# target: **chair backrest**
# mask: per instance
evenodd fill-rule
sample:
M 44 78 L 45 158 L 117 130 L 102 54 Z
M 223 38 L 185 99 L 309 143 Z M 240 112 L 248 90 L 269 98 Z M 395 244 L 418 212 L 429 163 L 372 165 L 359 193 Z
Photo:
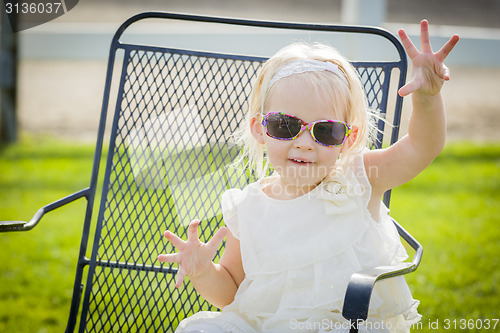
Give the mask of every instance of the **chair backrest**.
M 354 63 L 362 78 L 371 106 L 387 113 L 389 85 L 394 74 L 393 69 L 398 68 L 395 86 L 400 87 L 405 80 L 406 70 L 406 56 L 392 35 L 382 30 L 349 27 L 323 26 L 246 21 L 163 13 L 145 13 L 130 19 L 119 30 L 112 41 L 94 170 L 91 183 L 96 188 L 99 164 L 105 132 L 105 121 L 112 92 L 112 79 L 115 68 L 120 71 L 113 120 L 91 258 L 80 258 L 68 331 L 78 322 L 80 332 L 117 331 L 173 331 L 181 319 L 197 311 L 215 309 L 198 296 L 189 283 L 178 289 L 174 288 L 176 268 L 169 265 L 158 265 L 157 254 L 175 252 L 174 247 L 163 239 L 162 232 L 168 229 L 185 239 L 187 225 L 192 218 L 202 219 L 200 239 L 205 242 L 223 224 L 219 201 L 220 194 L 228 188 L 245 186 L 253 177 L 247 172 L 228 166 L 240 152 L 232 141 L 232 133 L 238 129 L 243 118 L 252 82 L 266 57 L 223 54 L 123 43 L 119 39 L 126 28 L 137 21 L 149 18 L 175 19 L 270 28 L 377 34 L 389 39 L 398 49 L 400 59 L 396 61 Z M 393 114 L 392 143 L 397 139 L 402 99 L 396 98 Z M 82 249 L 86 249 L 91 217 L 89 212 L 86 219 Z M 87 282 L 83 283 L 83 269 L 88 265 Z M 115 57 L 119 50 L 124 57 Z M 80 295 L 83 289 L 83 301 Z

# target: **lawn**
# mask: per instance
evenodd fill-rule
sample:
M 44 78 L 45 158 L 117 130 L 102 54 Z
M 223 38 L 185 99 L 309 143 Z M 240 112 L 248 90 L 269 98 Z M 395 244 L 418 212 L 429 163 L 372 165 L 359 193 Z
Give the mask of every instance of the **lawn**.
M 423 262 L 415 274 L 410 275 L 407 279 L 414 293 L 414 297 L 421 300 L 420 310 L 423 315 L 424 326 L 438 321 L 441 328 L 450 323 L 450 330 L 460 331 L 465 320 L 471 328 L 487 319 L 500 319 L 500 275 L 499 264 L 500 242 L 499 214 L 500 200 L 500 144 L 482 144 L 463 143 L 448 145 L 443 153 L 417 178 L 394 191 L 391 207 L 393 216 L 402 223 L 420 241 L 424 248 Z M 500 329 L 499 322 L 496 329 Z
M 473 327 L 491 325 L 490 330 L 500 316 L 500 271 L 498 267 L 500 248 L 500 233 L 498 213 L 500 205 L 500 144 L 449 143 L 442 155 L 416 179 L 392 192 L 391 214 L 420 241 L 424 248 L 423 262 L 417 271 L 407 277 L 415 298 L 421 301 L 419 309 L 423 317 L 421 329 L 413 330 L 425 332 L 479 331 Z M 69 308 L 85 204 L 83 200 L 48 214 L 35 229 L 29 232 L 0 234 L 0 332 L 60 332 L 64 330 Z M 39 207 L 88 186 L 90 177 L 94 145 L 58 143 L 51 139 L 37 140 L 26 138 L 20 144 L 0 147 L 0 220 L 29 220 Z M 500 330 L 500 322 L 495 328 Z

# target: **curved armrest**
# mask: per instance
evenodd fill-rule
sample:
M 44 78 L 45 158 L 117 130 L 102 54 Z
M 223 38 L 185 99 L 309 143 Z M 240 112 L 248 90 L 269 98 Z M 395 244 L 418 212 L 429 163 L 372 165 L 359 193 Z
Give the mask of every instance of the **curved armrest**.
M 49 212 L 76 200 L 80 198 L 86 197 L 88 201 L 88 196 L 90 192 L 90 188 L 88 188 L 72 194 L 57 201 L 40 208 L 29 222 L 21 221 L 0 221 L 0 232 L 17 231 L 27 231 L 33 229 L 39 222 L 44 215 Z
M 423 247 L 403 228 L 397 222 L 393 220 L 400 236 L 406 240 L 412 247 L 416 251 L 414 256 L 412 262 L 404 262 L 394 266 L 384 266 L 367 269 L 353 274 L 347 287 L 342 315 L 353 324 L 367 319 L 370 300 L 375 283 L 380 280 L 406 274 L 415 271 L 420 263 L 423 251 Z M 357 332 L 356 328 L 350 332 Z
M 380 280 L 408 273 L 414 270 L 415 266 L 413 263 L 405 263 L 407 262 L 394 266 L 384 266 L 372 268 L 355 273 L 352 275 L 347 288 L 344 301 L 343 314 L 344 317 L 352 322 L 356 322 L 359 320 L 366 320 L 368 316 L 368 310 L 371 296 L 375 283 Z

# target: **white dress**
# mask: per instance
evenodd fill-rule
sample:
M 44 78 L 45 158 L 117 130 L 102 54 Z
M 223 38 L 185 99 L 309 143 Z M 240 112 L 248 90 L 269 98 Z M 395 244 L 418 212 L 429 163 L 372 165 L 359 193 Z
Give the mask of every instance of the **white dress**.
M 222 197 L 222 204 L 224 221 L 235 237 L 239 239 L 244 270 L 246 275 L 237 292 L 234 301 L 219 312 L 200 312 L 182 321 L 176 332 L 188 332 L 200 326 L 199 332 L 237 332 L 246 333 L 269 332 L 326 332 L 349 333 L 349 324 L 341 315 L 346 288 L 351 275 L 355 272 L 376 266 L 391 265 L 404 261 L 407 255 L 394 226 L 388 215 L 388 210 L 381 202 L 380 213 L 374 220 L 367 208 L 371 193 L 371 188 L 365 170 L 361 153 L 343 162 L 339 161 L 336 172 L 310 192 L 293 200 L 275 200 L 264 193 L 260 182 L 252 183 L 242 190 L 232 189 L 225 192 Z M 419 321 L 421 316 L 417 312 L 418 301 L 413 299 L 404 277 L 395 277 L 377 282 L 371 299 L 368 322 L 358 328 L 360 332 L 408 332 L 411 325 Z

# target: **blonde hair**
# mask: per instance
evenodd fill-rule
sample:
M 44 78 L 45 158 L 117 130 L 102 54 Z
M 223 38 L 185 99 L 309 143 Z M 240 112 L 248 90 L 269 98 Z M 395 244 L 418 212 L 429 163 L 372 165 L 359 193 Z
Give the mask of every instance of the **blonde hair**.
M 249 107 L 244 126 L 238 134 L 238 142 L 243 146 L 242 159 L 246 161 L 248 167 L 256 172 L 259 178 L 263 177 L 269 168 L 269 164 L 265 158 L 264 145 L 257 142 L 250 132 L 250 125 L 253 118 L 265 113 L 268 99 L 272 89 L 279 81 L 270 86 L 270 81 L 279 69 L 291 61 L 301 59 L 310 59 L 325 62 L 329 61 L 337 65 L 344 75 L 347 82 L 340 76 L 326 71 L 314 71 L 291 75 L 305 84 L 313 86 L 319 98 L 324 98 L 332 107 L 332 113 L 349 124 L 357 126 L 358 130 L 357 136 L 355 141 L 348 150 L 343 152 L 343 158 L 354 150 L 368 145 L 370 133 L 370 127 L 369 114 L 366 99 L 360 78 L 358 73 L 348 60 L 341 56 L 339 52 L 331 46 L 320 44 L 293 43 L 281 49 L 264 64 L 253 86 L 249 101 Z

